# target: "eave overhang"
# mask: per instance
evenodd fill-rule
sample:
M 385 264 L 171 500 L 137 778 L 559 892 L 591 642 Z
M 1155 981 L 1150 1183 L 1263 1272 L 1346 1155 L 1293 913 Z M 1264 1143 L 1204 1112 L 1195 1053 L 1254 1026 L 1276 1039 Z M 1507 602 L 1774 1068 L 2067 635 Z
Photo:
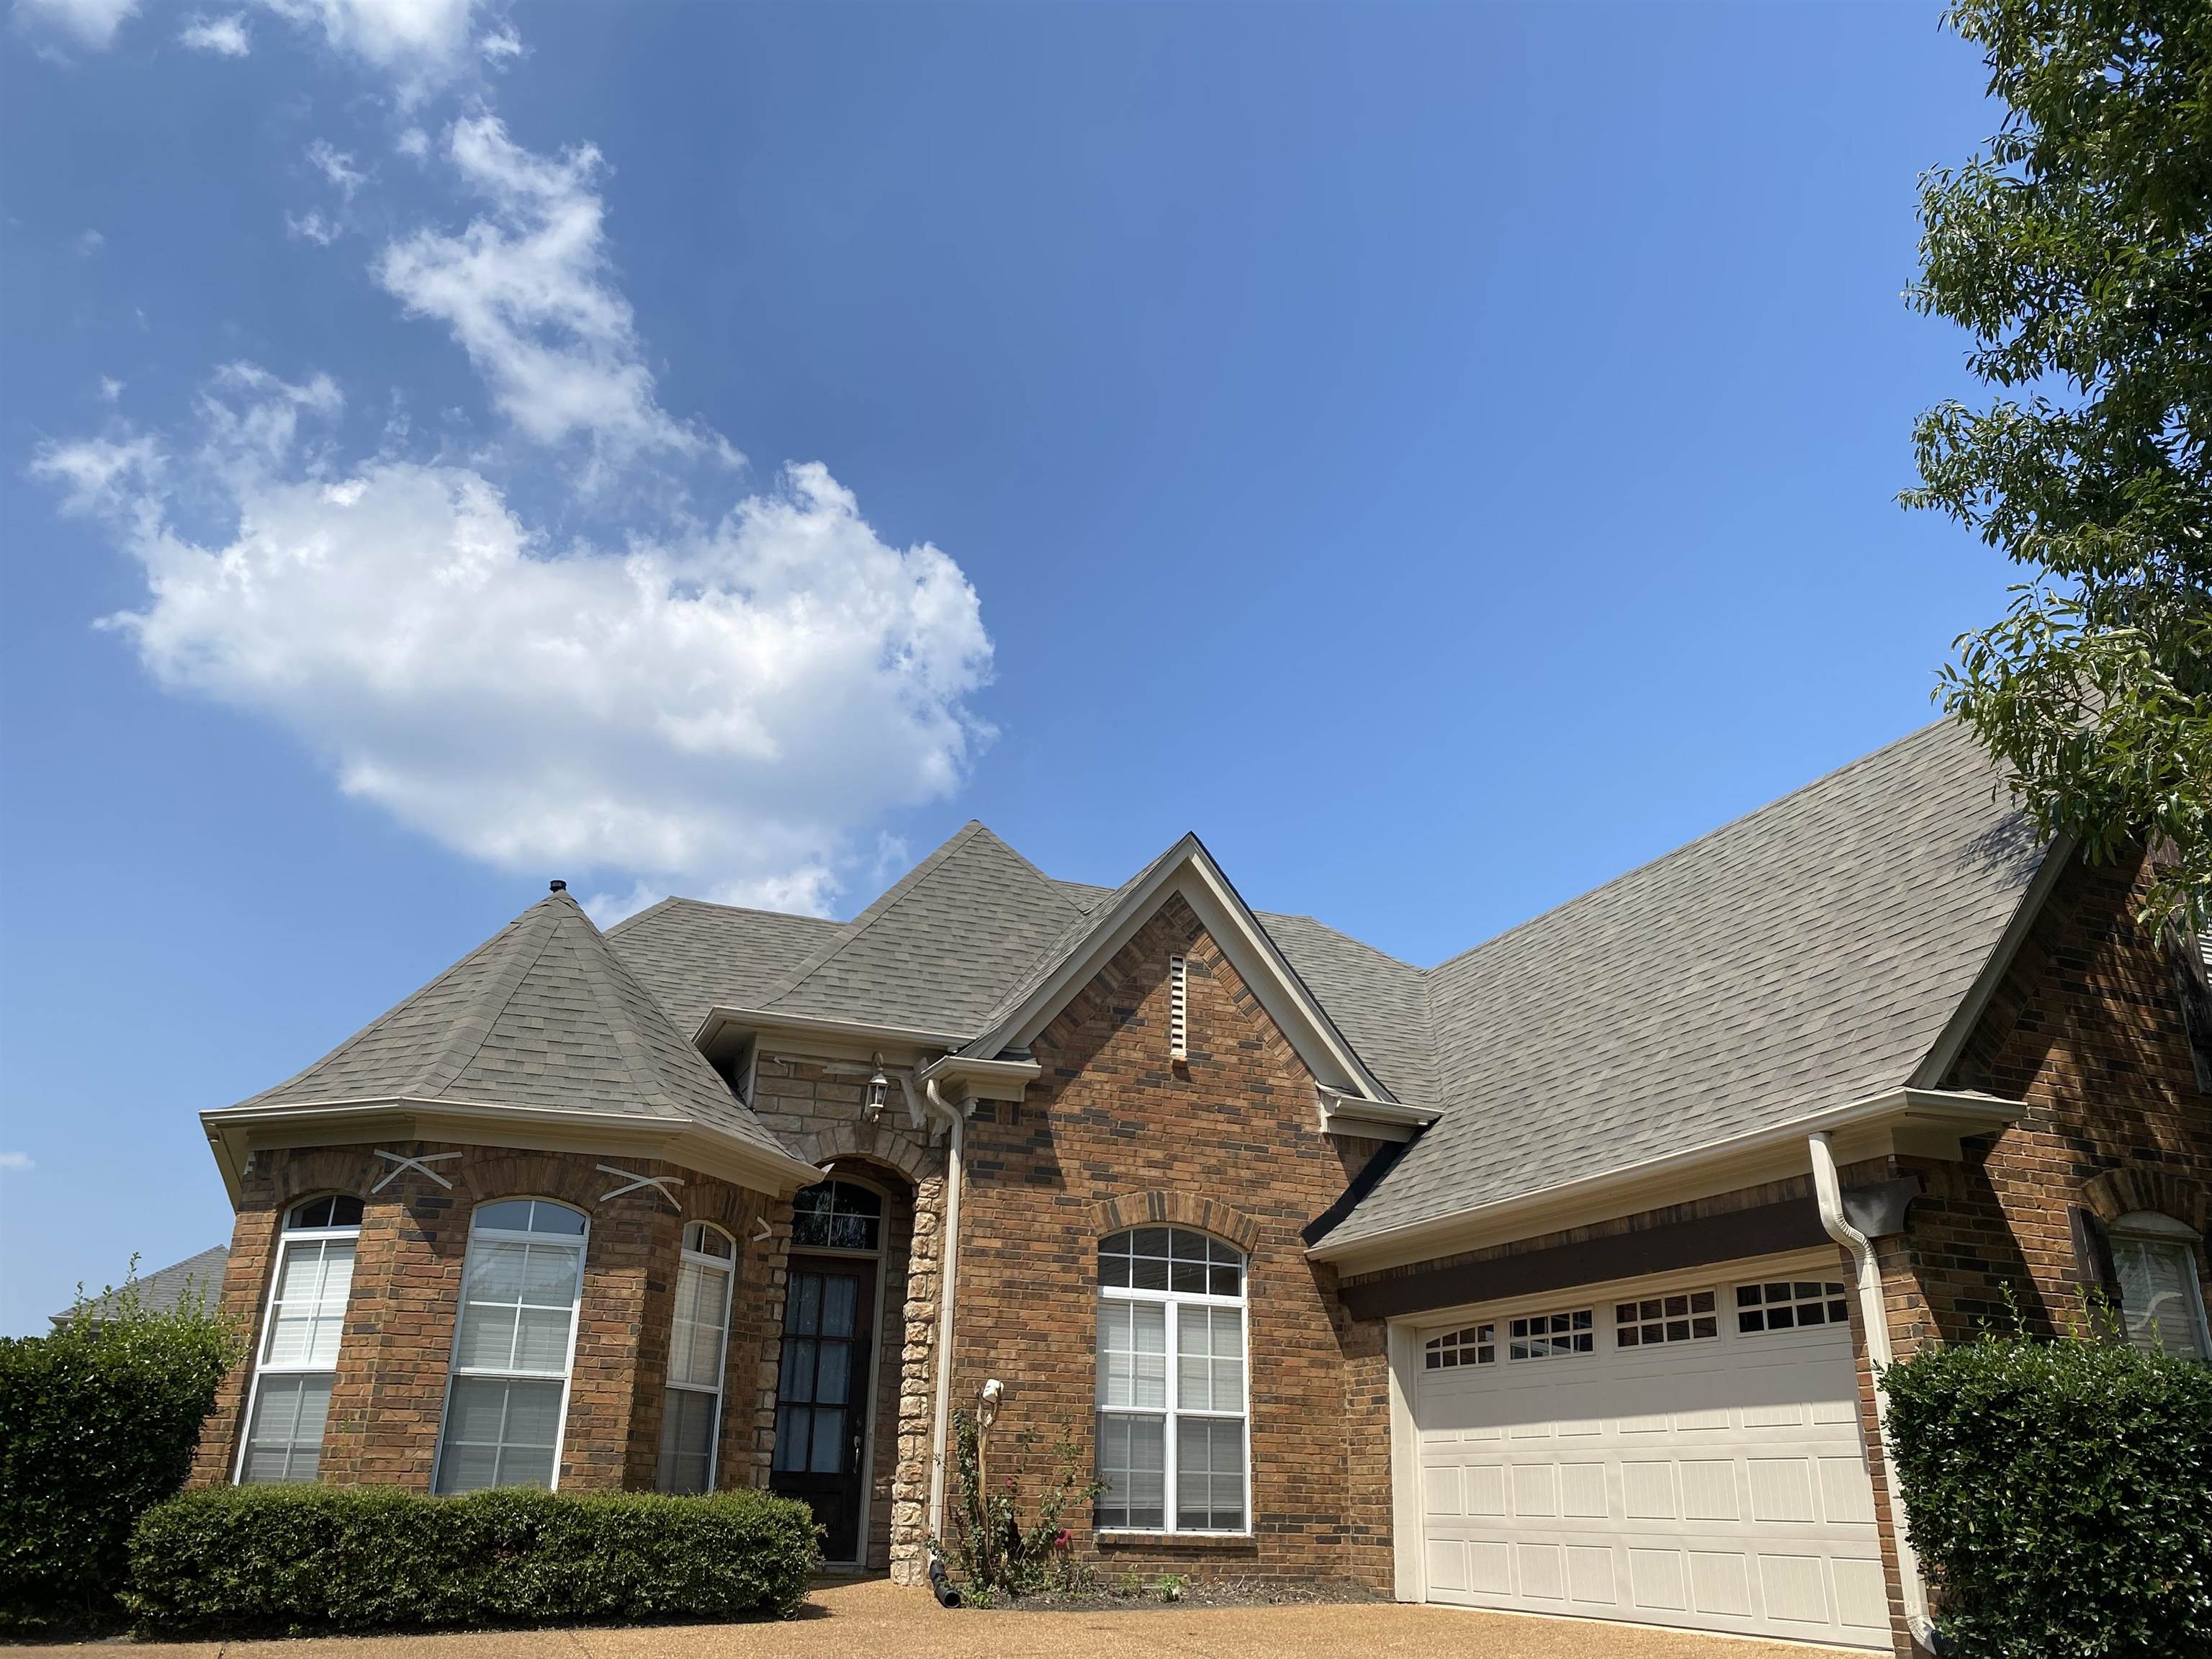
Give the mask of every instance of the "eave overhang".
M 760 1147 L 697 1121 L 641 1115 L 604 1113 L 485 1103 L 398 1097 L 234 1107 L 202 1112 L 201 1120 L 234 1206 L 240 1201 L 242 1173 L 256 1152 L 385 1140 L 417 1140 L 558 1152 L 600 1152 L 672 1163 L 782 1199 L 822 1179 L 820 1170 L 799 1158 Z
M 750 1037 L 764 1049 L 789 1048 L 804 1054 L 840 1059 L 866 1060 L 879 1053 L 899 1064 L 921 1065 L 928 1056 L 959 1048 L 974 1035 L 748 1008 L 716 1006 L 704 1017 L 694 1036 L 694 1046 L 709 1055 L 730 1039 Z
M 1994 1133 L 2017 1121 L 2027 1109 L 2021 1102 L 1977 1092 L 1905 1087 L 1799 1116 L 1763 1129 L 1532 1192 L 1341 1241 L 1327 1235 L 1305 1253 L 1347 1273 L 1377 1271 L 1665 1206 L 1806 1172 L 1806 1137 L 1819 1130 L 1831 1133 L 1839 1164 L 1892 1153 L 1957 1162 L 1962 1138 Z
M 1323 1085 L 1317 1088 L 1321 1122 L 1324 1133 L 1376 1140 L 1407 1142 L 1443 1115 L 1440 1110 L 1391 1101 L 1377 1101 Z
M 939 1082 L 957 1104 L 962 1098 L 1019 1102 L 1028 1084 L 1042 1075 L 1042 1066 L 1033 1059 L 982 1059 L 955 1054 L 943 1056 L 921 1067 L 916 1074 L 917 1083 Z

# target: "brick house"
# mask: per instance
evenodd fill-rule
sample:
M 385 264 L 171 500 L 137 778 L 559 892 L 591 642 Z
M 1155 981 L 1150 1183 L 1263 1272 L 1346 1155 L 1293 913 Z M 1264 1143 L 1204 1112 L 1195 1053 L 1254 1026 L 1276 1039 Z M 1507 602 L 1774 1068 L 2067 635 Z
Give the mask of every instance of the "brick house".
M 560 886 L 483 946 L 294 1079 L 203 1120 L 238 1212 L 222 1295 L 258 1339 L 204 1435 L 198 1479 L 375 1481 L 447 1492 L 501 1482 L 592 1488 L 775 1487 L 815 1506 L 830 1559 L 917 1582 L 947 1502 L 946 1419 L 1000 1382 L 993 1468 L 1039 1479 L 1066 1437 L 1108 1485 L 1075 1540 L 1103 1568 L 1331 1577 L 1416 1599 L 1908 1650 L 1926 1604 L 1888 1498 L 1870 1367 L 2018 1304 L 2039 1327 L 2066 1326 L 2093 1285 L 2119 1303 L 2130 1339 L 2201 1355 L 2212 1166 L 2212 1026 L 2201 949 L 2153 939 L 2131 919 L 2143 862 L 2098 869 L 2028 835 L 1961 731 L 1939 723 L 1431 970 L 1401 963 L 1304 916 L 1255 914 L 1194 836 L 1111 890 L 1051 879 L 971 823 L 848 924 L 671 899 L 602 933 Z

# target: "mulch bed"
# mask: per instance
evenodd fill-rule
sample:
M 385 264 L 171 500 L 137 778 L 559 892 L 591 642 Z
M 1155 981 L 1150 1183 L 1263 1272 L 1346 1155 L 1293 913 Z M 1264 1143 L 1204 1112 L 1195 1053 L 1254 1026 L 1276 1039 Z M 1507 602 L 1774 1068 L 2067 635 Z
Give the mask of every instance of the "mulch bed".
M 1164 1592 L 1158 1574 L 1141 1575 L 1141 1587 L 1132 1587 L 1124 1577 L 1101 1574 L 1094 1584 L 1078 1589 L 1051 1589 L 1017 1599 L 994 1601 L 993 1608 L 1016 1611 L 1126 1610 L 1285 1606 L 1371 1602 L 1387 1599 L 1369 1588 L 1348 1581 L 1318 1580 L 1288 1581 L 1273 1578 L 1231 1577 L 1188 1579 L 1180 1586 L 1172 1600 Z

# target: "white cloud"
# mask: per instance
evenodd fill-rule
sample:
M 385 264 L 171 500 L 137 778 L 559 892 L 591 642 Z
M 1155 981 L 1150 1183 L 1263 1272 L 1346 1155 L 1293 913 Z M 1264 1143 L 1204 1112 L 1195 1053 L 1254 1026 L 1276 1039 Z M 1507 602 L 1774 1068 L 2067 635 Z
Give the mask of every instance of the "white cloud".
M 594 187 L 602 166 L 599 151 L 586 144 L 549 158 L 514 144 L 499 119 L 488 114 L 456 122 L 448 135 L 447 155 L 463 179 L 491 209 L 455 236 L 427 228 L 387 246 L 376 264 L 377 278 L 414 313 L 444 322 L 489 383 L 495 404 L 526 435 L 546 444 L 587 437 L 602 453 L 618 459 L 650 450 L 697 454 L 713 447 L 707 436 L 672 419 L 656 402 L 653 376 L 643 362 L 630 306 L 611 279 L 604 232 L 605 204 Z
M 245 58 L 251 52 L 251 34 L 243 13 L 232 13 L 216 18 L 195 14 L 176 36 L 179 44 L 189 49 L 233 58 Z
M 411 103 L 453 78 L 470 64 L 472 0 L 260 0 L 260 3 L 296 25 L 319 30 L 331 49 L 356 57 L 394 77 L 403 102 Z
M 90 257 L 100 252 L 106 242 L 103 234 L 96 228 L 88 228 L 72 240 L 72 248 L 81 257 Z
M 488 33 L 478 40 L 477 48 L 480 55 L 488 60 L 497 62 L 515 58 L 524 54 L 525 47 L 519 33 L 511 24 L 502 24 L 500 27 Z
M 97 382 L 98 392 L 101 401 L 112 404 L 118 401 L 126 384 L 123 381 L 112 377 L 101 376 Z
M 311 241 L 318 246 L 327 246 L 335 241 L 342 233 L 341 227 L 317 210 L 311 210 L 302 216 L 286 215 L 287 233 L 293 237 Z
M 14 14 L 18 19 L 50 27 L 86 50 L 102 51 L 112 46 L 122 25 L 139 10 L 138 0 L 15 0 Z
M 429 153 L 430 144 L 428 134 L 420 127 L 410 127 L 403 131 L 394 142 L 394 148 L 398 153 L 418 161 L 427 159 Z
M 332 766 L 341 787 L 456 851 L 536 876 L 609 872 L 619 879 L 591 903 L 610 919 L 671 890 L 816 909 L 827 906 L 848 848 L 889 809 L 942 796 L 959 783 L 982 731 L 967 705 L 988 677 L 991 652 L 975 592 L 954 562 L 933 547 L 886 544 L 825 468 L 802 465 L 713 524 L 630 531 L 619 554 L 553 540 L 531 526 L 492 480 L 467 467 L 382 458 L 348 466 L 304 456 L 301 422 L 335 414 L 342 399 L 327 378 L 291 386 L 252 366 L 232 365 L 206 395 L 187 447 L 136 435 L 47 447 L 32 470 L 62 489 L 70 510 L 100 514 L 145 572 L 144 606 L 112 619 L 161 685 L 237 707 L 288 728 Z M 235 527 L 198 541 L 177 526 L 176 498 L 198 489 L 218 492 Z
M 338 151 L 325 140 L 318 139 L 311 144 L 307 152 L 308 160 L 334 188 L 339 190 L 346 201 L 350 203 L 360 186 L 367 181 L 367 176 L 354 166 L 354 157 L 350 153 Z
M 0 1152 L 0 1170 L 27 1172 L 35 1168 L 34 1161 L 26 1153 L 15 1151 Z

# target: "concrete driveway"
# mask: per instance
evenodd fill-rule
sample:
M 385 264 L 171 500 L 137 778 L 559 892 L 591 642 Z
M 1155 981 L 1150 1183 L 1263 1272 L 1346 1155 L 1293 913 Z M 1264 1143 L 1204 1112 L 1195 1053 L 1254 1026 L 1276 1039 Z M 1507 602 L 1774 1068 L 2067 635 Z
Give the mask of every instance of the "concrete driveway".
M 1802 1659 L 1844 1650 L 1680 1633 L 1601 1623 L 1386 1604 L 1032 1613 L 940 1609 L 926 1592 L 866 1581 L 817 1589 L 807 1615 L 787 1623 L 248 1642 L 132 1644 L 124 1650 L 177 1659 L 857 1659 L 879 1654 L 900 1659 L 1130 1659 L 1130 1656 L 1173 1656 L 1175 1659 L 1276 1659 L 1283 1656 L 1406 1655 L 1431 1659 Z M 83 1649 L 29 1648 L 16 1653 L 83 1653 Z

